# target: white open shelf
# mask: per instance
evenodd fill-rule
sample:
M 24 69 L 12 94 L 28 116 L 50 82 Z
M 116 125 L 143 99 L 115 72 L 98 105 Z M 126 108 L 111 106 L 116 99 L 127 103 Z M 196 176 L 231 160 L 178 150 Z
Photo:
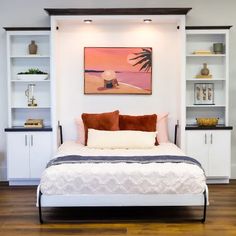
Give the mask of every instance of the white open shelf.
M 211 82 L 218 81 L 225 81 L 225 78 L 191 78 L 186 80 L 189 82 L 198 82 L 196 81 L 202 82 L 207 81 L 208 82 L 213 81 Z
M 188 54 L 187 57 L 225 57 L 225 54 Z
M 29 59 L 36 58 L 50 58 L 50 56 L 48 55 L 13 55 L 9 57 L 13 59 L 24 58 L 31 58 Z
M 202 108 L 217 107 L 224 107 L 226 106 L 222 104 L 222 105 L 209 104 L 208 106 L 208 104 L 202 105 L 196 105 L 192 104 L 194 105 L 188 105 L 185 107 L 190 108 Z
M 23 126 L 26 120 L 32 118 L 44 120 L 44 125 L 51 126 L 51 81 L 49 77 L 45 80 L 28 78 L 30 79 L 19 79 L 17 76 L 18 73 L 27 71 L 32 68 L 34 69 L 38 69 L 49 74 L 50 70 L 50 31 L 9 31 L 7 39 L 8 71 L 8 87 L 9 101 L 8 105 L 9 109 L 8 113 L 9 117 L 8 127 L 17 126 Z M 28 107 L 28 99 L 25 94 L 29 84 L 35 84 L 34 91 L 34 98 L 36 99 L 37 107 Z M 37 54 L 29 54 L 29 45 L 33 39 L 37 45 Z
M 219 124 L 227 125 L 228 121 L 228 81 L 228 54 L 227 43 L 228 43 L 225 31 L 199 30 L 188 30 L 186 36 L 186 92 L 185 96 L 186 110 L 186 125 L 196 125 L 196 118 L 201 117 L 219 117 Z M 196 84 L 206 84 L 206 86 L 213 86 L 214 95 L 213 104 L 195 104 L 195 88 Z M 201 74 L 201 70 L 203 67 L 203 63 L 207 63 L 207 67 L 209 70 L 213 78 L 196 78 L 196 76 Z M 215 54 L 213 50 L 213 43 L 223 43 L 225 46 L 224 53 L 220 54 Z M 212 52 L 212 54 L 192 54 L 196 51 L 200 51 L 201 50 L 206 50 Z M 202 94 L 202 91 L 199 93 Z
M 33 83 L 35 82 L 36 83 L 40 82 L 38 83 L 45 82 L 47 83 L 50 82 L 50 79 L 42 80 L 21 80 L 17 79 L 19 80 L 11 80 L 11 82 L 18 83 L 30 83 L 28 82 Z

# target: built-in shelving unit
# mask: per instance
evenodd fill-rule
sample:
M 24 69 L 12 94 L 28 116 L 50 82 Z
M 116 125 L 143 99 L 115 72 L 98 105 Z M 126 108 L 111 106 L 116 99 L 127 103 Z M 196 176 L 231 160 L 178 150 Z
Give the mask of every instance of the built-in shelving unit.
M 188 29 L 186 32 L 186 125 L 196 125 L 196 118 L 201 117 L 219 117 L 219 124 L 224 125 L 228 125 L 228 29 L 202 29 L 195 28 L 197 29 Z M 208 104 L 199 102 L 196 106 L 196 84 L 203 84 L 210 85 L 211 93 L 211 99 Z M 200 73 L 204 63 L 207 63 L 207 66 L 213 78 L 196 78 Z M 222 43 L 224 46 L 224 51 L 219 54 L 214 53 L 213 43 Z M 194 52 L 199 50 L 205 50 L 211 52 L 208 54 L 194 54 Z
M 228 122 L 228 106 L 229 56 L 229 27 L 198 27 L 194 27 L 187 27 L 186 34 L 186 70 L 185 91 L 186 137 L 186 151 L 187 155 L 192 156 L 200 162 L 205 171 L 208 183 L 229 183 L 231 167 L 231 132 L 232 128 Z M 218 125 L 210 127 L 198 126 L 195 118 L 219 118 Z M 215 54 L 213 44 L 218 43 L 223 44 L 223 49 L 221 53 Z M 201 71 L 205 62 L 210 73 L 204 77 Z M 203 50 L 207 54 L 200 54 Z
M 7 32 L 7 69 L 8 91 L 8 126 L 5 130 L 7 135 L 7 176 L 10 185 L 25 185 L 38 184 L 43 170 L 51 157 L 52 149 L 52 126 L 51 115 L 52 111 L 51 92 L 50 63 L 50 28 L 19 28 L 16 27 L 12 28 L 4 28 Z M 43 119 L 44 126 L 41 128 L 25 128 L 24 125 L 27 119 Z M 18 73 L 27 71 L 32 68 L 45 72 L 49 75 L 25 76 L 18 76 Z M 30 84 L 33 85 L 34 98 L 38 106 L 29 106 L 27 94 L 27 90 Z M 29 54 L 29 45 L 33 39 L 37 45 L 37 54 Z
M 5 28 L 7 31 L 7 54 L 8 76 L 8 127 L 23 126 L 26 120 L 30 118 L 43 119 L 45 126 L 51 126 L 51 94 L 50 65 L 50 31 L 46 28 L 29 28 L 18 28 Z M 46 80 L 36 79 L 20 79 L 17 77 L 17 73 L 26 71 L 31 68 L 36 68 L 49 74 L 49 76 Z M 37 105 L 36 107 L 29 107 L 27 103 L 27 99 L 25 92 L 29 84 L 35 84 L 34 93 Z M 38 47 L 37 54 L 29 54 L 28 46 L 33 39 Z

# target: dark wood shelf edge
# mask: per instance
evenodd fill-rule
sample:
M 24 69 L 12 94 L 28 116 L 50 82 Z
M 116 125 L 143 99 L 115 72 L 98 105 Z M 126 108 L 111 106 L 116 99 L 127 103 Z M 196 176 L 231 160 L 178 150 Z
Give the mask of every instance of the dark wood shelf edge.
M 3 131 L 8 132 L 52 132 L 52 128 L 51 127 L 37 128 L 32 128 L 18 127 L 14 127 L 12 128 L 5 128 L 5 130 Z
M 186 125 L 185 130 L 233 130 L 233 126 L 211 126 L 207 127 L 203 126 L 187 126 Z
M 43 9 L 49 14 L 47 15 L 185 15 L 193 8 L 95 8 L 48 8 Z
M 228 26 L 186 26 L 186 30 L 198 30 L 203 29 L 204 31 L 204 29 L 208 30 L 221 29 L 229 29 L 234 26 L 230 25 L 226 25 Z
M 52 29 L 49 27 L 2 27 L 7 31 L 49 31 Z

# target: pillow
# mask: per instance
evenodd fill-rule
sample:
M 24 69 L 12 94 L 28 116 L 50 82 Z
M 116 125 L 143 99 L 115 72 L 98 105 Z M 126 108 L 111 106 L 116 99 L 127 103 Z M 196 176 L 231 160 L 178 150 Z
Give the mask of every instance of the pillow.
M 91 148 L 97 148 L 118 149 L 125 149 L 129 148 L 134 149 L 145 149 L 154 147 L 155 145 L 156 132 L 133 131 L 124 130 L 120 131 L 105 131 L 90 129 L 88 129 L 88 139 L 87 146 Z
M 100 130 L 111 130 L 109 131 L 119 130 L 119 112 L 117 109 L 116 111 L 107 113 L 94 114 L 84 113 L 81 116 L 84 124 L 85 134 L 85 145 L 87 145 L 88 129 L 89 128 Z
M 169 142 L 168 133 L 168 113 L 163 113 L 158 115 L 157 126 L 157 139 L 158 143 L 164 143 Z
M 82 118 L 76 118 L 75 120 L 77 128 L 77 142 L 82 144 L 85 145 L 85 131 L 83 122 Z
M 134 116 L 128 115 L 119 115 L 119 124 L 120 130 L 131 130 L 144 131 L 148 131 L 152 132 L 156 131 L 157 121 L 157 117 L 156 113 L 151 115 Z

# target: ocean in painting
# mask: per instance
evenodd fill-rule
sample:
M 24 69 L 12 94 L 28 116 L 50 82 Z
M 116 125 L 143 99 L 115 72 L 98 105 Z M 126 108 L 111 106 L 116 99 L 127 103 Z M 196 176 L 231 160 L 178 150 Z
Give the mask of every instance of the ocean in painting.
M 122 83 L 142 89 L 149 91 L 150 91 L 151 85 L 151 72 L 116 72 L 116 77 L 118 81 L 118 82 Z M 97 77 L 101 78 L 102 70 L 101 72 L 93 71 L 92 70 L 89 72 L 85 72 L 85 78 L 88 77 L 98 78 Z

